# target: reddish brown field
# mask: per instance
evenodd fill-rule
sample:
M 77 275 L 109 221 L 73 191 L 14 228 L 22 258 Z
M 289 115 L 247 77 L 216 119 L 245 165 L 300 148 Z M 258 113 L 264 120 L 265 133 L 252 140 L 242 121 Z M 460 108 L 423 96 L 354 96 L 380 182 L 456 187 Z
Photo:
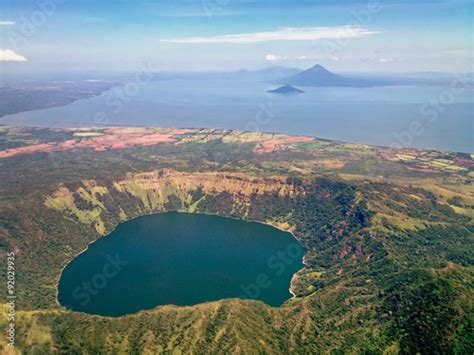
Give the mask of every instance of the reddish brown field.
M 275 139 L 268 140 L 261 142 L 257 150 L 258 153 L 271 153 L 279 149 L 285 145 L 289 145 L 294 143 L 311 142 L 316 140 L 315 138 L 303 136 L 284 136 L 279 138 Z
M 57 143 L 50 143 L 36 144 L 24 147 L 19 147 L 0 151 L 0 158 L 4 158 L 24 154 L 29 154 L 43 152 L 48 152 L 65 151 L 75 149 L 91 148 L 97 151 L 104 151 L 108 149 L 120 149 L 129 148 L 135 146 L 148 146 L 163 143 L 170 143 L 178 141 L 181 135 L 192 131 L 191 130 L 181 129 L 172 129 L 162 132 L 157 132 L 156 130 L 144 128 L 136 128 L 132 129 L 124 128 L 109 128 L 104 131 L 102 136 L 87 138 L 83 138 L 73 139 Z

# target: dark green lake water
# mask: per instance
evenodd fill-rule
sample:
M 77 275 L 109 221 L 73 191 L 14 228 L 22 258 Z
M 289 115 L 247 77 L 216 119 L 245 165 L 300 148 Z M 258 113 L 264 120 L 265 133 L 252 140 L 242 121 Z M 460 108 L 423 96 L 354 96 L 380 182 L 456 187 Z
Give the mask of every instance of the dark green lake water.
M 267 225 L 215 216 L 171 212 L 140 217 L 121 224 L 109 235 L 90 245 L 88 249 L 73 260 L 64 270 L 60 278 L 58 297 L 61 304 L 73 310 L 102 315 L 115 316 L 128 314 L 166 304 L 190 305 L 227 298 L 257 299 L 273 306 L 279 306 L 292 296 L 289 292 L 290 281 L 294 273 L 303 267 L 302 260 L 305 251 L 290 234 Z

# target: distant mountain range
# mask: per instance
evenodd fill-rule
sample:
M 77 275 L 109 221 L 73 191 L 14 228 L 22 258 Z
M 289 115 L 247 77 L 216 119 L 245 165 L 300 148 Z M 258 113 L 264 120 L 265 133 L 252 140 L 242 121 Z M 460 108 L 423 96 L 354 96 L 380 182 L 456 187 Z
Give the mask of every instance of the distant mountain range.
M 286 77 L 292 76 L 297 74 L 302 70 L 295 68 L 280 66 L 274 66 L 254 71 L 245 71 L 245 70 L 238 72 L 242 76 L 242 74 L 244 78 L 260 80 L 262 81 L 275 80 Z
M 266 91 L 269 93 L 279 94 L 288 95 L 296 94 L 305 93 L 305 91 L 298 89 L 290 85 L 285 85 L 275 89 Z
M 398 73 L 363 73 L 342 75 L 336 74 L 328 70 L 319 63 L 308 69 L 302 70 L 297 68 L 281 66 L 273 66 L 257 70 L 250 70 L 244 69 L 228 72 L 193 72 L 189 71 L 181 72 L 161 72 L 153 73 L 153 80 L 232 80 L 262 82 L 284 85 L 286 84 L 290 85 L 306 87 L 370 87 L 385 86 L 408 85 L 427 85 L 431 86 L 450 85 L 452 79 L 452 75 L 448 73 L 408 73 L 402 74 Z M 474 80 L 473 74 L 465 74 L 466 83 L 472 87 Z M 129 77 L 124 77 L 120 79 L 126 81 Z M 118 80 L 114 76 L 113 80 Z
M 297 74 L 278 80 L 277 82 L 282 84 L 302 86 L 321 87 L 365 87 L 382 86 L 391 85 L 387 82 L 382 80 L 347 77 L 335 74 L 318 64 L 317 64 L 312 67 Z
M 158 73 L 155 75 L 155 79 L 160 80 L 239 80 L 262 81 L 273 81 L 298 74 L 301 70 L 300 69 L 280 66 L 274 66 L 258 70 L 249 70 L 243 69 L 231 72 L 168 72 Z

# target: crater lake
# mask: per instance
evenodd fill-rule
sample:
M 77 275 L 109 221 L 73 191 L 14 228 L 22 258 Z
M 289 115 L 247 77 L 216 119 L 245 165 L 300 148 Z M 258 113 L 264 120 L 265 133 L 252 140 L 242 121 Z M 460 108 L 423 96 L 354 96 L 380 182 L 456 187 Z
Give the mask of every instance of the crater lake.
M 77 311 L 107 316 L 120 316 L 168 304 L 183 306 L 228 298 L 256 299 L 273 306 L 279 306 L 292 297 L 289 290 L 292 277 L 303 265 L 304 250 L 291 234 L 264 224 L 208 215 L 172 212 L 139 217 L 120 224 L 110 235 L 101 238 L 92 244 L 65 267 L 58 283 L 58 301 L 65 307 Z

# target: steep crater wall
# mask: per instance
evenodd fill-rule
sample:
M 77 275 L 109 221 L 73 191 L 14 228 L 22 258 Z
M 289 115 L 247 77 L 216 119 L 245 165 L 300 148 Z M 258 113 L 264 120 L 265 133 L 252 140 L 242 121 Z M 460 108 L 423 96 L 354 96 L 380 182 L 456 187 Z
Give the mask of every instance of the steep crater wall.
M 188 173 L 165 169 L 155 171 L 127 174 L 120 179 L 112 180 L 105 178 L 94 180 L 85 180 L 75 186 L 60 185 L 55 192 L 45 197 L 42 206 L 37 206 L 38 211 L 35 226 L 41 230 L 42 241 L 32 240 L 29 249 L 33 255 L 24 265 L 28 278 L 19 289 L 28 291 L 21 297 L 27 307 L 56 307 L 55 288 L 62 268 L 90 243 L 109 233 L 121 222 L 142 215 L 173 210 L 208 214 L 218 214 L 223 216 L 266 223 L 293 233 L 306 249 L 305 266 L 293 279 L 292 290 L 296 296 L 303 297 L 324 286 L 324 274 L 329 277 L 342 269 L 335 248 L 342 250 L 345 256 L 352 253 L 363 259 L 370 257 L 363 249 L 357 247 L 357 240 L 348 242 L 347 237 L 351 236 L 368 222 L 370 215 L 355 187 L 346 183 L 319 178 L 309 180 L 281 177 L 256 177 L 243 174 L 227 173 Z M 314 272 L 319 275 L 315 283 Z

